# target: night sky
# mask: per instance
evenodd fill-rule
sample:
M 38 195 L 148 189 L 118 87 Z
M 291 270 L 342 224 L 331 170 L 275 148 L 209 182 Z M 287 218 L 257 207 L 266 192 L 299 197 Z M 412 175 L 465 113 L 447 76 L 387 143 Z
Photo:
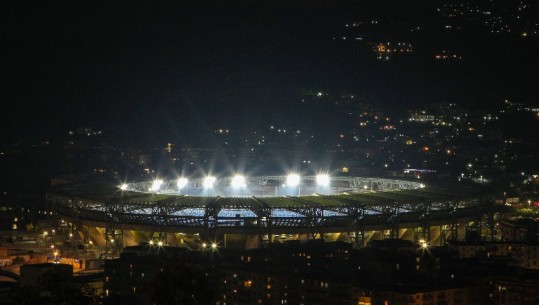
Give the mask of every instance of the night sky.
M 339 116 L 298 102 L 305 92 L 355 93 L 361 102 L 401 110 L 435 102 L 454 102 L 469 106 L 485 107 L 508 99 L 529 104 L 538 104 L 538 38 L 522 39 L 517 35 L 490 36 L 472 28 L 457 34 L 442 34 L 431 29 L 443 22 L 435 18 L 436 1 L 161 1 L 94 2 L 90 1 L 64 2 L 50 1 L 38 2 L 12 1 L 3 4 L 2 31 L 3 110 L 1 116 L 2 137 L 7 141 L 26 139 L 53 138 L 74 128 L 87 126 L 103 130 L 109 139 L 134 143 L 161 143 L 168 141 L 189 145 L 194 144 L 201 134 L 225 127 L 234 130 L 256 130 L 275 124 L 316 127 L 323 117 L 339 122 Z M 353 20 L 382 20 L 391 30 L 376 34 L 366 31 L 373 42 L 388 39 L 414 42 L 416 53 L 411 59 L 393 62 L 376 62 L 368 44 L 348 44 L 332 38 L 342 34 L 345 24 Z M 422 55 L 441 47 L 457 48 L 464 56 L 458 64 L 438 64 Z M 418 23 L 428 30 L 419 36 L 409 37 L 406 28 Z

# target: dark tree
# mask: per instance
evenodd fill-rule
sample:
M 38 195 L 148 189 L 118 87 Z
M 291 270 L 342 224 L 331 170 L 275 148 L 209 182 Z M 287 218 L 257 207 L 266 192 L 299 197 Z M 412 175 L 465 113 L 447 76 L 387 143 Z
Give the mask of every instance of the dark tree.
M 12 297 L 14 304 L 27 305 L 31 305 L 40 304 L 39 299 L 39 289 L 32 285 L 23 285 L 12 290 Z

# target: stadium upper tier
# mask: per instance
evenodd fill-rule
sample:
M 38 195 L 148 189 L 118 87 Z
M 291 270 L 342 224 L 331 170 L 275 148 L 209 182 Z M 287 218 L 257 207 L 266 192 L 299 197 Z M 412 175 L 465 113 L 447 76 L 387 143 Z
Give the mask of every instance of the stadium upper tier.
M 310 176 L 288 175 L 290 176 L 268 176 L 248 177 L 238 176 L 221 178 L 209 177 L 194 179 L 181 178 L 173 180 L 157 180 L 134 183 L 126 183 L 120 186 L 121 190 L 135 192 L 161 194 L 202 196 L 211 197 L 249 197 L 253 196 L 260 197 L 296 196 L 319 195 L 327 195 L 347 193 L 354 193 L 368 191 L 383 191 L 405 189 L 418 189 L 424 187 L 423 184 L 413 181 L 356 177 L 331 177 L 326 175 Z
M 56 189 L 48 195 L 48 200 L 59 215 L 83 221 L 121 224 L 125 227 L 159 227 L 165 230 L 185 232 L 211 228 L 225 232 L 249 232 L 271 227 L 273 231 L 293 229 L 297 231 L 314 227 L 323 227 L 329 230 L 347 230 L 362 225 L 386 225 L 391 222 L 447 221 L 451 218 L 461 218 L 478 214 L 487 203 L 485 190 L 473 184 L 462 183 L 437 186 L 425 185 L 413 181 L 356 177 L 343 177 L 331 178 L 328 185 L 322 187 L 316 184 L 316 177 L 302 177 L 300 183 L 291 188 L 286 183 L 288 176 L 266 176 L 262 177 L 245 178 L 245 184 L 235 197 L 232 192 L 231 178 L 215 179 L 212 185 L 206 184 L 203 179 L 191 181 L 179 189 L 176 181 L 161 181 L 157 188 L 154 181 L 126 184 L 121 187 L 96 183 L 65 185 Z

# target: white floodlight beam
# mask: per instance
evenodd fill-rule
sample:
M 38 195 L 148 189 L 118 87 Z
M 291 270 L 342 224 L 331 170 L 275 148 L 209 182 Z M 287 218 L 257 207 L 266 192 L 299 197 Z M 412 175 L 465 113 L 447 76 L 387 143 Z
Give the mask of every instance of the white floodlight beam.
M 178 189 L 182 189 L 188 185 L 188 179 L 183 177 L 182 177 L 178 179 L 177 184 Z
M 155 180 L 154 180 L 150 189 L 151 191 L 156 192 L 158 191 L 163 183 L 163 180 L 157 179 Z
M 320 174 L 316 176 L 316 181 L 319 186 L 327 187 L 330 183 L 330 179 L 329 175 L 325 174 Z
M 294 187 L 299 185 L 301 180 L 299 175 L 297 174 L 291 174 L 289 175 L 288 175 L 286 183 L 289 186 Z
M 242 188 L 246 186 L 245 177 L 240 175 L 237 175 L 232 178 L 231 185 L 234 188 Z
M 214 183 L 216 180 L 216 178 L 211 176 L 206 176 L 208 177 L 204 178 L 203 184 L 204 188 L 212 188 Z

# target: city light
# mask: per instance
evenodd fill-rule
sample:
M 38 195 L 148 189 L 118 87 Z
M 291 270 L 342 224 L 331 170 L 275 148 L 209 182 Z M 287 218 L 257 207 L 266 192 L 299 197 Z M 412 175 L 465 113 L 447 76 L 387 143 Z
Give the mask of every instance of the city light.
M 120 186 L 121 191 L 122 190 L 127 190 L 128 186 L 128 184 L 124 183 Z
M 293 186 L 291 187 L 298 186 L 300 183 L 300 176 L 296 174 L 289 174 L 287 178 L 286 183 L 289 186 Z
M 211 176 L 206 176 L 208 177 L 204 178 L 203 184 L 204 188 L 212 188 L 214 183 L 216 180 L 216 178 Z
M 231 185 L 234 188 L 242 188 L 246 186 L 246 184 L 245 177 L 244 177 L 240 175 L 237 175 L 232 178 Z
M 182 177 L 178 179 L 177 184 L 178 189 L 182 189 L 188 185 L 188 179 L 183 177 Z
M 319 186 L 324 186 L 324 187 L 329 185 L 330 183 L 330 179 L 329 175 L 324 174 L 320 174 L 316 176 L 316 181 Z
M 420 249 L 423 251 L 427 250 L 428 251 L 429 246 L 426 240 L 424 239 L 420 239 L 419 242 Z

